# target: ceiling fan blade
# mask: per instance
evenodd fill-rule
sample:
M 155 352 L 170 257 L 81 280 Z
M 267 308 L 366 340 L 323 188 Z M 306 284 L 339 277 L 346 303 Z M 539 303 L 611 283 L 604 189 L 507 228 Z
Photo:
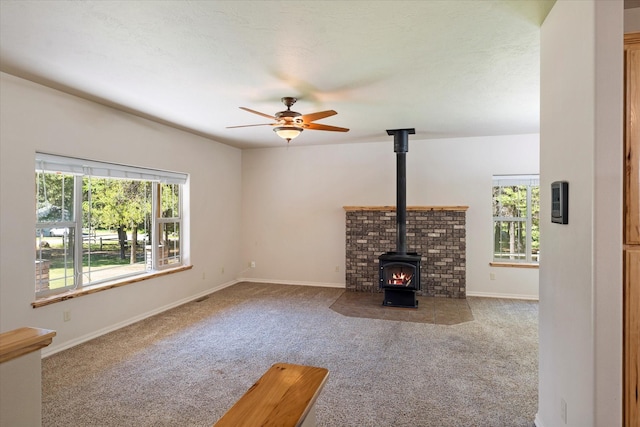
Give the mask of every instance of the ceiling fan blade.
M 267 114 L 260 112 L 244 107 L 238 107 L 241 109 L 270 119 L 276 120 L 276 118 L 272 115 Z
M 344 132 L 348 132 L 349 130 L 348 128 L 344 128 L 340 127 L 326 125 L 313 123 L 305 123 L 301 126 L 306 129 L 316 130 L 331 131 Z
M 320 119 L 332 116 L 337 114 L 337 112 L 333 110 L 329 110 L 325 111 L 308 114 L 302 115 L 300 118 L 306 123 L 312 122 Z
M 278 123 L 264 123 L 262 124 L 256 124 L 246 125 L 230 126 L 226 127 L 227 129 L 232 128 L 241 128 L 245 127 L 262 126 L 273 126 L 277 124 Z

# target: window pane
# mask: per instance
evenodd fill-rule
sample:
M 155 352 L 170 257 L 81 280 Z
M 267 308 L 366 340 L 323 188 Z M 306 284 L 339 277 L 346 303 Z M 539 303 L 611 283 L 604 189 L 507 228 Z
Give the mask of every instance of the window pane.
M 511 217 L 526 218 L 527 214 L 527 187 L 520 185 L 518 186 L 496 187 L 493 188 L 494 199 L 493 197 L 493 217 Z
M 158 253 L 158 266 L 161 267 L 181 263 L 181 247 L 180 224 L 179 222 L 161 222 L 159 225 L 159 231 L 160 241 Z
M 532 194 L 531 199 L 531 212 L 532 216 L 531 235 L 532 243 L 531 241 L 532 261 L 539 262 L 540 231 L 539 227 L 540 209 L 539 198 L 540 200 L 540 190 L 539 186 L 533 186 L 531 189 Z
M 120 179 L 85 177 L 83 181 L 83 229 L 87 231 L 87 235 L 83 237 L 83 258 L 82 262 L 83 284 L 97 283 L 146 271 L 145 264 L 145 246 L 147 242 L 147 233 L 151 209 L 151 182 Z
M 140 239 L 134 246 L 131 234 L 125 233 L 124 241 L 121 242 L 117 232 L 113 232 L 109 230 L 98 230 L 95 236 L 83 236 L 83 264 L 82 268 L 84 285 L 96 283 L 143 272 L 145 271 L 145 257 L 144 253 L 145 241 L 144 235 L 138 236 Z M 133 251 L 134 258 L 130 257 Z
M 44 294 L 54 291 L 57 292 L 75 287 L 74 274 L 74 228 L 65 227 L 60 229 L 60 235 L 52 236 L 48 235 L 48 229 L 44 229 L 40 228 L 36 229 L 36 258 L 35 267 L 36 271 L 35 288 L 37 293 Z
M 160 184 L 161 202 L 161 211 L 160 216 L 163 218 L 180 218 L 180 204 L 179 193 L 180 185 L 176 184 Z
M 492 215 L 493 217 L 497 217 L 501 216 L 500 213 L 501 209 L 500 200 L 501 187 L 495 186 L 492 189 Z
M 73 221 L 73 213 L 74 179 L 73 175 L 59 173 L 45 172 L 36 172 L 36 223 Z
M 522 221 L 494 221 L 494 259 L 508 261 L 524 261 L 527 259 L 526 250 L 526 223 Z

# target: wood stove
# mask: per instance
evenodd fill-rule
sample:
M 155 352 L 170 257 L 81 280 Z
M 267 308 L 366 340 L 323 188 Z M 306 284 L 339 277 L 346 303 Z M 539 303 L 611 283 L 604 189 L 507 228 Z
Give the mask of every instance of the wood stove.
M 399 307 L 408 307 L 415 308 L 419 305 L 416 296 L 416 291 L 420 290 L 420 283 L 421 267 L 420 269 L 421 256 L 416 253 L 408 253 L 402 254 L 395 252 L 387 252 L 379 257 L 380 266 L 379 270 L 380 281 L 379 285 L 384 291 L 384 296 L 383 305 Z
M 416 291 L 420 290 L 420 272 L 421 254 L 407 252 L 406 233 L 406 154 L 408 150 L 408 134 L 415 134 L 415 129 L 396 129 L 387 131 L 388 135 L 394 135 L 394 149 L 397 159 L 397 200 L 396 213 L 397 235 L 397 251 L 385 253 L 379 256 L 379 286 L 384 292 L 383 305 L 387 306 L 417 308 L 418 304 L 416 297 Z

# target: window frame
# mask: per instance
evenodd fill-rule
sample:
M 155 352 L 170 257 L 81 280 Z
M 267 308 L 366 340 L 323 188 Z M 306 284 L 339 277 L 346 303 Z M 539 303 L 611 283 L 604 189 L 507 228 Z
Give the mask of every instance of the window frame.
M 539 252 L 534 258 L 533 251 L 533 216 L 534 208 L 533 189 L 537 188 L 539 193 L 540 181 L 539 174 L 524 174 L 520 175 L 493 175 L 492 182 L 492 252 L 490 265 L 494 266 L 535 267 L 539 266 Z M 496 247 L 500 245 L 496 241 L 496 224 L 504 222 L 520 222 L 525 224 L 525 240 L 524 259 L 514 258 L 496 257 Z M 524 217 L 510 216 L 494 216 L 495 197 L 494 192 L 496 188 L 507 187 L 513 187 L 515 186 L 522 186 L 526 187 L 526 214 Z M 538 195 L 538 203 L 537 207 L 538 217 L 538 233 L 539 231 L 539 216 L 540 208 Z M 508 256 L 518 256 L 518 254 L 513 254 L 509 253 Z
M 67 292 L 81 293 L 89 288 L 102 287 L 109 288 L 114 286 L 103 286 L 110 283 L 139 281 L 141 276 L 154 276 L 163 270 L 182 270 L 190 267 L 185 265 L 185 247 L 184 224 L 185 218 L 183 206 L 184 195 L 188 184 L 188 174 L 174 172 L 54 155 L 37 152 L 35 165 L 36 179 L 39 179 L 39 173 L 60 173 L 74 176 L 73 220 L 45 222 L 39 221 L 37 202 L 35 208 L 36 216 L 35 229 L 62 227 L 74 229 L 73 242 L 73 255 L 74 283 L 60 288 L 48 289 L 41 289 L 42 285 L 39 280 L 38 267 L 36 267 L 35 290 L 36 300 L 46 299 Z M 158 252 L 157 248 L 160 237 L 157 232 L 151 232 L 151 269 L 146 262 L 143 270 L 121 275 L 85 282 L 84 274 L 90 271 L 83 268 L 84 244 L 83 228 L 85 219 L 91 221 L 83 216 L 83 182 L 85 178 L 100 178 L 134 180 L 151 182 L 153 190 L 150 209 L 151 217 L 150 229 L 157 231 L 159 226 L 166 218 L 161 218 L 161 209 L 155 211 L 154 206 L 160 207 L 159 190 L 163 184 L 178 184 L 178 196 L 177 207 L 179 215 L 170 218 L 171 222 L 178 224 L 178 240 L 180 244 L 180 251 L 171 264 L 161 265 L 158 261 Z M 42 251 L 37 246 L 35 256 L 36 266 L 42 263 Z M 39 183 L 36 183 L 36 203 L 39 198 Z

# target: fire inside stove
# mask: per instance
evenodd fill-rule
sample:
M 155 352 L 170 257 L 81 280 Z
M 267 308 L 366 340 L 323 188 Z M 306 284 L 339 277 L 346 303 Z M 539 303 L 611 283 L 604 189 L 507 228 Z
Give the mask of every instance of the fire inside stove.
M 408 274 L 404 272 L 396 272 L 391 275 L 391 277 L 388 282 L 389 285 L 405 286 L 409 286 L 411 283 L 411 279 L 412 281 L 413 274 Z
M 380 269 L 379 282 L 380 288 L 387 289 L 394 289 L 401 291 L 420 290 L 420 256 L 412 253 L 408 254 L 401 254 L 389 252 L 379 256 Z

